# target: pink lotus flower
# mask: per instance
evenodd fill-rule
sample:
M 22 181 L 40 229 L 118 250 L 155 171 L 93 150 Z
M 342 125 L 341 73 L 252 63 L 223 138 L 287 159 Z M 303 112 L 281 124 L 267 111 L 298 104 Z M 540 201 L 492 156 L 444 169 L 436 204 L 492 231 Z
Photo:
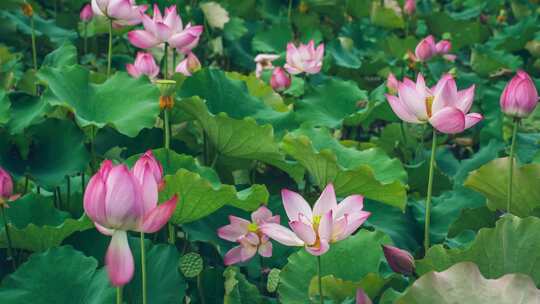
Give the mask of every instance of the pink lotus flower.
M 399 118 L 407 122 L 419 124 L 428 122 L 439 131 L 443 133 L 452 134 L 459 133 L 473 126 L 483 119 L 482 115 L 478 113 L 471 113 L 467 114 L 471 108 L 474 97 L 474 85 L 462 91 L 458 91 L 455 81 L 451 74 L 444 75 L 433 88 L 428 88 L 425 84 L 423 76 L 419 72 L 416 84 L 411 79 L 405 78 L 403 82 L 399 83 L 398 96 L 386 94 L 386 97 L 389 102 L 392 109 Z
M 324 44 L 321 43 L 315 50 L 313 39 L 307 44 L 301 44 L 297 47 L 292 43 L 288 43 L 287 48 L 285 69 L 291 74 L 294 75 L 302 73 L 313 74 L 319 73 L 322 67 L 322 62 L 324 55 Z
M 200 62 L 194 53 L 191 52 L 187 54 L 186 58 L 179 63 L 176 68 L 175 71 L 182 74 L 186 76 L 190 76 L 201 68 L 201 64 Z
M 362 288 L 358 288 L 356 294 L 356 304 L 372 304 L 372 301 Z
M 145 75 L 152 79 L 156 78 L 160 70 L 155 61 L 151 53 L 142 52 L 138 52 L 135 60 L 134 64 L 127 64 L 126 67 L 127 72 L 134 78 L 138 78 L 143 75 Z
M 163 43 L 167 43 L 181 52 L 187 54 L 198 44 L 199 38 L 203 30 L 203 26 L 192 26 L 189 24 L 184 28 L 181 18 L 177 13 L 175 5 L 166 8 L 163 17 L 156 3 L 154 5 L 152 20 L 148 15 L 143 15 L 142 19 L 144 30 L 135 30 L 128 33 L 128 38 L 131 43 L 137 47 L 145 49 L 151 48 Z
M 270 78 L 270 83 L 272 87 L 275 91 L 282 91 L 290 87 L 291 83 L 291 79 L 289 75 L 287 74 L 283 68 L 279 67 L 276 67 L 272 73 L 271 80 Z
M 280 57 L 279 55 L 271 54 L 258 54 L 255 58 L 254 60 L 256 64 L 256 69 L 255 73 L 257 78 L 261 78 L 262 72 L 266 69 L 273 69 L 274 67 L 272 62 L 276 60 Z
M 155 172 L 148 160 L 144 156 L 137 162 L 143 162 L 134 173 L 129 170 L 126 165 L 113 166 L 112 162 L 108 160 L 104 161 L 99 171 L 91 178 L 84 194 L 84 208 L 86 213 L 94 223 L 98 231 L 113 238 L 106 252 L 106 265 L 110 280 L 114 286 L 122 286 L 129 282 L 133 276 L 134 268 L 133 257 L 130 250 L 127 238 L 127 231 L 131 230 L 152 233 L 158 231 L 169 219 L 176 208 L 177 200 L 176 195 L 166 202 L 158 206 L 158 183 L 154 174 Z
M 418 61 L 426 61 L 437 55 L 442 55 L 446 59 L 450 61 L 455 61 L 455 55 L 448 54 L 451 48 L 451 42 L 447 40 L 442 40 L 436 43 L 435 38 L 431 35 L 430 35 L 420 41 L 417 46 L 415 50 L 415 54 L 414 58 Z
M 369 216 L 369 212 L 362 211 L 363 205 L 363 197 L 359 195 L 353 195 L 345 198 L 338 206 L 333 185 L 328 184 L 316 202 L 312 210 L 309 204 L 297 193 L 284 189 L 282 193 L 283 204 L 286 212 L 290 220 L 289 225 L 293 231 L 276 223 L 268 223 L 261 226 L 261 231 L 273 239 L 287 246 L 304 246 L 309 253 L 313 255 L 322 255 L 328 251 L 331 243 L 345 239 L 357 230 Z
M 113 20 L 115 26 L 120 27 L 120 26 L 135 25 L 141 23 L 141 18 L 148 6 L 144 5 L 139 6 L 135 4 L 134 0 L 92 0 L 91 4 L 92 8 L 94 14 L 100 16 L 104 16 L 109 19 Z
M 247 261 L 253 257 L 257 252 L 264 257 L 272 257 L 272 244 L 267 236 L 260 230 L 260 226 L 266 223 L 272 223 L 279 224 L 280 220 L 279 214 L 274 216 L 266 206 L 262 206 L 251 214 L 252 223 L 246 220 L 235 216 L 229 216 L 230 224 L 222 227 L 218 229 L 218 236 L 223 239 L 233 242 L 237 242 L 241 244 L 233 248 L 227 252 L 224 258 L 225 266 Z
M 81 21 L 85 22 L 89 22 L 93 17 L 93 13 L 91 4 L 88 4 L 84 5 L 80 12 L 80 17 Z
M 534 110 L 538 102 L 538 94 L 534 83 L 530 77 L 525 71 L 519 70 L 506 86 L 500 98 L 500 105 L 503 113 L 512 117 L 523 118 L 529 116 Z
M 410 16 L 414 14 L 416 9 L 416 0 L 405 0 L 404 8 L 404 12 L 408 15 L 410 15 Z
M 435 46 L 436 53 L 441 55 L 449 53 L 449 52 L 451 48 L 451 42 L 447 40 L 442 40 L 438 42 L 437 42 Z
M 389 74 L 387 77 L 386 85 L 390 94 L 393 95 L 394 95 L 398 92 L 399 82 L 393 73 L 389 73 Z
M 0 206 L 8 207 L 10 206 L 6 203 L 15 200 L 21 195 L 17 194 L 13 195 L 13 181 L 11 177 L 8 172 L 7 172 L 2 168 L 0 166 Z
M 414 258 L 410 253 L 406 251 L 393 246 L 387 245 L 382 245 L 383 252 L 388 263 L 391 269 L 395 272 L 400 274 L 409 275 L 413 275 L 415 268 L 415 262 Z

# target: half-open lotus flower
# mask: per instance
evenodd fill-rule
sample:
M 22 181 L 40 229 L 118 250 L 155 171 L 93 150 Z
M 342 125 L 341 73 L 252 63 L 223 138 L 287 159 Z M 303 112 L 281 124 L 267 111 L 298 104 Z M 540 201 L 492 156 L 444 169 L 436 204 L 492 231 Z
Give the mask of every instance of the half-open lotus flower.
M 262 206 L 251 214 L 251 222 L 247 220 L 234 216 L 229 216 L 230 224 L 222 227 L 218 229 L 218 236 L 223 239 L 233 242 L 238 242 L 240 245 L 233 248 L 227 252 L 224 258 L 225 265 L 229 265 L 247 261 L 253 257 L 257 252 L 264 257 L 272 257 L 272 244 L 267 236 L 260 230 L 260 226 L 266 223 L 272 223 L 279 224 L 280 220 L 279 215 L 273 216 L 271 211 L 266 206 Z
M 127 64 L 126 69 L 129 74 L 135 78 L 139 78 L 140 76 L 145 75 L 152 79 L 156 78 L 160 71 L 159 67 L 156 63 L 151 53 L 142 52 L 138 52 L 135 60 L 133 64 Z
M 261 226 L 261 231 L 273 239 L 287 246 L 305 246 L 306 250 L 313 255 L 321 255 L 328 251 L 331 243 L 345 239 L 357 230 L 365 221 L 371 213 L 363 211 L 363 197 L 359 195 L 352 195 L 347 197 L 338 205 L 333 185 L 329 183 L 323 191 L 312 209 L 302 196 L 295 192 L 286 189 L 282 190 L 282 194 L 283 204 L 288 217 L 291 230 L 276 223 L 269 223 Z
M 458 91 L 455 81 L 451 74 L 445 74 L 434 87 L 430 88 L 426 86 L 422 73 L 418 75 L 416 83 L 406 77 L 404 81 L 399 83 L 398 92 L 398 96 L 386 94 L 386 97 L 389 102 L 392 109 L 399 118 L 406 122 L 420 124 L 429 122 L 432 126 L 442 133 L 453 134 L 462 132 L 478 123 L 483 118 L 481 114 L 477 113 L 468 113 L 473 103 L 475 86 L 474 85 L 464 90 Z
M 17 199 L 20 195 L 16 194 L 15 196 L 13 193 L 13 181 L 11 177 L 7 171 L 0 167 L 0 207 L 5 206 L 3 207 L 8 207 L 7 202 L 12 201 Z
M 258 54 L 254 59 L 254 60 L 256 64 L 256 69 L 255 73 L 257 78 L 261 77 L 263 71 L 267 69 L 273 69 L 274 67 L 273 65 L 273 61 L 277 60 L 280 56 L 279 55 L 271 54 Z
M 100 233 L 113 237 L 107 251 L 105 260 L 110 280 L 114 286 L 123 286 L 131 280 L 134 270 L 133 256 L 130 250 L 127 238 L 127 231 L 140 231 L 151 233 L 158 231 L 169 219 L 176 208 L 177 200 L 176 195 L 166 202 L 160 205 L 157 204 L 159 183 L 157 176 L 156 162 L 152 155 L 147 153 L 139 159 L 132 173 L 126 165 L 113 165 L 110 160 L 104 161 L 100 169 L 90 180 L 84 195 L 84 209 Z
M 193 26 L 189 24 L 184 28 L 181 18 L 177 13 L 175 4 L 165 9 L 164 15 L 162 15 L 157 4 L 154 4 L 153 17 L 151 18 L 147 15 L 142 15 L 142 22 L 145 30 L 135 30 L 128 33 L 128 38 L 131 43 L 137 47 L 145 49 L 152 48 L 166 42 L 173 47 L 186 54 L 190 52 L 198 43 L 201 34 L 203 30 L 203 26 Z
M 120 26 L 135 25 L 141 23 L 141 19 L 147 9 L 147 5 L 136 5 L 134 0 L 92 0 L 91 4 L 94 14 L 100 16 L 104 16 L 112 20 L 116 26 Z
M 287 48 L 285 69 L 291 74 L 295 75 L 300 73 L 313 74 L 319 73 L 322 67 L 322 62 L 324 55 L 324 45 L 322 42 L 316 49 L 312 39 L 308 44 L 301 44 L 297 47 L 292 43 L 288 43 Z
M 194 53 L 190 52 L 177 66 L 175 70 L 177 72 L 182 74 L 186 76 L 190 76 L 201 68 L 201 64 L 197 57 Z

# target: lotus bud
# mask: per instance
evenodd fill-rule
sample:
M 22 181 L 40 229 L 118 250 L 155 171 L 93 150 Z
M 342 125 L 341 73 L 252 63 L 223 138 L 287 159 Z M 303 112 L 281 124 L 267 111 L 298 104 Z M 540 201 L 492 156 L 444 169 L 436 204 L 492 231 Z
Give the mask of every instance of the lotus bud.
M 529 116 L 534 110 L 538 102 L 538 94 L 534 83 L 528 74 L 520 69 L 506 86 L 500 98 L 500 105 L 503 113 L 511 117 L 522 118 Z
M 33 15 L 33 9 L 31 5 L 27 3 L 23 3 L 21 8 L 23 12 L 24 15 L 28 17 L 32 17 Z
M 410 16 L 414 14 L 416 9 L 416 0 L 405 0 L 404 8 L 404 12 L 408 15 L 410 15 Z
M 81 21 L 85 22 L 89 22 L 93 17 L 93 13 L 92 8 L 90 4 L 85 4 L 87 5 L 84 5 L 80 12 L 80 17 Z
M 447 40 L 442 40 L 438 42 L 437 42 L 435 47 L 438 54 L 446 54 L 450 51 L 451 47 L 451 42 Z
M 415 50 L 415 56 L 417 60 L 422 61 L 426 61 L 433 57 L 437 53 L 436 50 L 435 40 L 433 36 L 431 35 L 430 35 L 420 41 L 417 46 Z
M 405 275 L 410 275 L 414 273 L 415 265 L 415 261 L 413 257 L 410 253 L 406 251 L 393 246 L 386 245 L 382 245 L 383 252 L 388 263 L 390 267 L 394 272 L 399 273 Z
M 372 302 L 369 297 L 362 288 L 358 288 L 356 294 L 356 304 L 372 304 Z
M 272 87 L 275 91 L 282 91 L 290 87 L 291 83 L 291 79 L 289 75 L 287 74 L 283 68 L 279 67 L 276 67 L 272 73 L 271 80 L 270 78 L 270 83 Z

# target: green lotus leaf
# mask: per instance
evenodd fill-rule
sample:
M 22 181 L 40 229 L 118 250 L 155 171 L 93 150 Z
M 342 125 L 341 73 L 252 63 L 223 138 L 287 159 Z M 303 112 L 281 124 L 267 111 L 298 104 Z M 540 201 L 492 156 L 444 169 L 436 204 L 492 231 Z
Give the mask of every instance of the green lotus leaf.
M 239 267 L 228 267 L 223 274 L 225 281 L 224 285 L 225 287 L 225 293 L 223 301 L 224 304 L 245 304 L 250 303 L 259 304 L 263 303 L 262 298 L 256 286 L 250 283 L 246 278 L 240 271 Z
M 518 304 L 530 304 L 537 303 L 540 296 L 540 290 L 537 289 L 531 278 L 523 274 L 508 274 L 496 279 L 488 279 L 484 278 L 476 265 L 470 262 L 463 262 L 454 265 L 448 269 L 442 272 L 429 272 L 421 277 L 408 289 L 406 293 L 395 302 L 397 304 L 416 304 L 435 303 L 446 304 L 457 303 L 480 304 L 486 303 L 499 304 L 513 303 Z
M 510 215 L 506 215 L 496 223 L 495 228 L 487 228 L 481 229 L 470 246 L 464 249 L 447 249 L 440 245 L 436 245 L 429 249 L 425 258 L 417 262 L 417 271 L 420 275 L 430 271 L 442 271 L 457 263 L 464 261 L 474 262 L 486 278 L 496 278 L 509 273 L 521 273 L 531 276 L 536 285 L 540 285 L 540 275 L 536 267 L 540 261 L 540 236 L 538 232 L 540 228 L 540 218 L 528 217 L 523 219 Z
M 314 178 L 317 185 L 323 189 L 327 183 L 333 182 L 338 196 L 344 196 L 356 193 L 367 197 L 399 208 L 404 209 L 406 201 L 406 190 L 404 182 L 406 174 L 400 163 L 397 159 L 391 159 L 380 149 L 370 149 L 362 151 L 352 148 L 348 148 L 342 145 L 330 135 L 326 129 L 318 129 L 302 128 L 285 136 L 282 143 L 282 148 L 299 162 Z
M 480 193 L 486 197 L 489 209 L 494 210 L 505 210 L 507 207 L 507 191 L 509 158 L 498 158 L 484 165 L 470 174 L 464 185 Z M 538 187 L 540 180 L 540 164 L 533 163 L 514 167 L 512 200 L 511 207 L 511 212 L 519 216 L 527 216 L 533 214 L 535 209 L 540 208 L 540 187 Z
M 36 304 L 67 303 L 96 304 L 101 303 L 113 303 L 115 299 L 115 289 L 111 286 L 105 269 L 96 270 L 98 263 L 94 258 L 88 257 L 68 246 L 53 248 L 41 253 L 34 254 L 13 273 L 5 278 L 0 286 L 0 297 L 4 304 L 32 303 Z
M 365 230 L 362 230 L 347 239 L 331 245 L 330 250 L 325 254 L 321 256 L 322 276 L 332 275 L 337 279 L 355 282 L 359 281 L 370 273 L 377 273 L 383 256 L 381 245 L 390 243 L 389 237 L 380 232 L 370 232 Z M 317 274 L 317 258 L 301 248 L 295 253 L 289 256 L 288 262 L 280 272 L 280 281 L 278 289 L 280 299 L 283 303 L 298 304 L 304 304 L 311 303 L 309 297 L 309 291 L 312 280 Z M 360 263 L 358 253 L 361 252 L 361 261 Z
M 0 125 L 4 125 L 5 124 L 9 121 L 11 113 L 11 103 L 9 97 L 6 93 L 5 91 L 0 89 Z
M 158 101 L 159 93 L 158 89 L 144 78 L 134 79 L 127 74 L 119 71 L 102 84 L 92 84 L 90 78 L 90 72 L 81 66 L 70 66 L 60 69 L 47 67 L 40 70 L 38 74 L 39 78 L 47 83 L 48 87 L 43 98 L 51 105 L 67 107 L 75 114 L 76 120 L 81 127 L 92 125 L 102 128 L 106 125 L 111 125 L 121 133 L 131 137 L 135 136 L 144 128 L 150 128 L 154 125 L 156 118 L 159 114 L 159 105 Z
M 51 108 L 49 104 L 38 97 L 24 94 L 18 94 L 16 95 L 10 94 L 11 106 L 11 111 L 8 124 L 7 122 L 7 127 L 11 134 L 18 134 L 23 132 L 25 128 L 43 121 L 45 115 Z

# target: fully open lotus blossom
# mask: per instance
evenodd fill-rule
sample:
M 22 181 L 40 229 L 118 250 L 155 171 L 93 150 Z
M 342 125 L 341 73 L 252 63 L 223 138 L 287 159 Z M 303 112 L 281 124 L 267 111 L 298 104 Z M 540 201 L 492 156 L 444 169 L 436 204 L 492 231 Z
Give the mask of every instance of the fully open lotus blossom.
M 187 54 L 198 44 L 199 38 L 203 30 L 203 26 L 193 26 L 189 24 L 184 28 L 181 18 L 177 13 L 175 4 L 166 8 L 163 17 L 156 3 L 154 4 L 153 17 L 151 18 L 147 15 L 142 15 L 142 22 L 145 30 L 135 30 L 128 33 L 128 38 L 131 43 L 137 47 L 146 49 L 155 47 L 163 43 L 167 43 L 182 53 Z
M 140 231 L 151 233 L 158 231 L 170 218 L 176 207 L 177 197 L 173 197 L 168 201 L 158 206 L 158 183 L 155 175 L 155 166 L 143 156 L 138 162 L 143 162 L 136 166 L 140 169 L 134 169 L 132 173 L 125 164 L 114 166 L 110 160 L 104 161 L 98 172 L 91 178 L 84 194 L 84 208 L 86 213 L 100 232 L 113 238 L 107 250 L 105 260 L 110 280 L 114 286 L 122 286 L 129 282 L 133 276 L 134 268 L 133 257 L 128 244 L 127 235 L 127 230 Z
M 523 118 L 529 116 L 534 110 L 538 102 L 538 93 L 534 83 L 530 77 L 525 71 L 519 70 L 515 76 L 508 82 L 500 98 L 500 105 L 503 113 L 512 117 Z
M 80 12 L 80 17 L 81 21 L 85 22 L 89 22 L 93 17 L 93 13 L 91 4 L 88 4 L 84 5 Z
M 279 55 L 271 54 L 258 54 L 255 58 L 254 60 L 256 64 L 256 69 L 255 73 L 257 78 L 261 78 L 262 72 L 266 69 L 273 69 L 274 67 L 272 62 L 276 60 L 280 57 Z
M 109 19 L 113 20 L 115 26 L 120 26 L 135 25 L 141 23 L 142 16 L 147 9 L 147 5 L 136 5 L 134 0 L 92 0 L 91 4 L 92 8 L 94 14 L 100 16 L 104 16 Z
M 224 258 L 225 266 L 247 261 L 253 257 L 257 252 L 264 257 L 272 257 L 272 244 L 267 236 L 260 230 L 260 226 L 266 223 L 272 223 L 279 224 L 280 220 L 279 215 L 273 216 L 271 211 L 266 206 L 261 206 L 256 211 L 251 214 L 251 222 L 235 216 L 229 216 L 230 224 L 222 227 L 218 229 L 218 236 L 223 239 L 233 242 L 238 242 L 240 245 L 233 248 L 227 252 Z
M 268 223 L 261 226 L 261 231 L 273 239 L 287 246 L 304 246 L 309 253 L 313 255 L 319 256 L 328 251 L 331 243 L 345 239 L 357 230 L 369 216 L 369 212 L 362 211 L 363 205 L 363 197 L 359 195 L 353 195 L 346 197 L 338 206 L 333 185 L 329 183 L 323 191 L 312 209 L 302 196 L 295 192 L 286 189 L 282 190 L 282 194 L 283 204 L 289 220 L 289 225 L 293 231 L 276 223 Z
M 13 181 L 11 177 L 7 171 L 0 167 L 0 206 L 8 207 L 7 202 L 16 200 L 20 195 L 16 194 L 14 196 L 13 191 Z
M 201 68 L 201 64 L 197 57 L 194 53 L 190 52 L 177 66 L 175 70 L 177 72 L 182 74 L 186 76 L 190 76 Z
M 291 79 L 289 75 L 287 74 L 283 68 L 279 67 L 276 67 L 272 73 L 271 80 L 270 78 L 270 83 L 272 87 L 275 91 L 282 91 L 290 87 L 291 83 Z
M 415 268 L 415 262 L 414 258 L 410 253 L 406 251 L 393 246 L 387 245 L 382 245 L 383 252 L 388 263 L 390 267 L 394 272 L 399 273 L 405 275 L 413 275 Z
M 468 113 L 472 105 L 474 97 L 474 85 L 464 90 L 458 91 L 455 81 L 451 74 L 445 74 L 434 87 L 430 88 L 426 86 L 423 76 L 419 72 L 416 83 L 406 77 L 404 81 L 399 83 L 398 96 L 386 94 L 386 97 L 389 102 L 391 107 L 397 116 L 406 122 L 420 124 L 429 122 L 432 126 L 442 133 L 453 134 L 462 132 L 478 123 L 483 118 L 481 114 L 477 113 Z
M 145 75 L 152 79 L 156 78 L 160 71 L 159 67 L 156 63 L 151 53 L 142 52 L 138 52 L 134 64 L 126 64 L 126 69 L 129 74 L 135 78 L 139 78 L 140 76 Z
M 415 13 L 416 7 L 416 0 L 405 0 L 404 7 L 404 12 L 408 15 L 412 15 Z
M 285 69 L 291 74 L 294 75 L 302 73 L 310 74 L 314 74 L 319 73 L 322 67 L 322 62 L 324 55 L 324 45 L 322 42 L 315 50 L 314 41 L 312 40 L 307 44 L 301 44 L 297 47 L 292 43 L 288 43 L 287 48 Z

